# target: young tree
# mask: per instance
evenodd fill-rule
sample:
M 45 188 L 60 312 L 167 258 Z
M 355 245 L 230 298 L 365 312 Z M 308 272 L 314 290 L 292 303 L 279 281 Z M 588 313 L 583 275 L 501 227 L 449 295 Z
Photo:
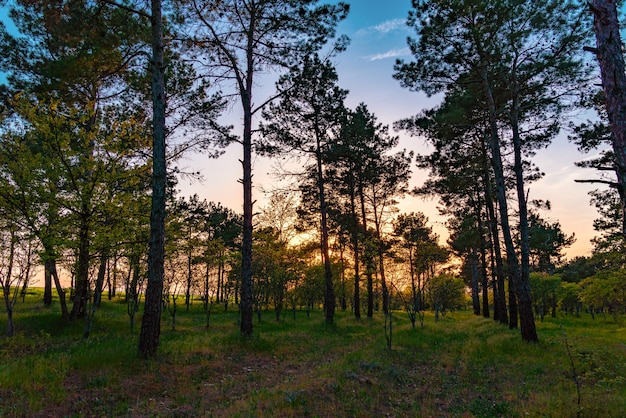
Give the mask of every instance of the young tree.
M 555 269 L 555 264 L 561 261 L 563 249 L 571 245 L 576 240 L 573 233 L 570 237 L 564 233 L 559 222 L 557 221 L 551 223 L 541 218 L 537 212 L 529 211 L 529 240 L 531 263 L 532 270 L 553 274 Z
M 445 315 L 448 311 L 458 309 L 465 304 L 465 287 L 462 279 L 450 274 L 440 274 L 435 276 L 429 281 L 427 289 L 429 299 L 435 312 L 435 320 L 439 320 L 439 314 Z
M 254 94 L 258 73 L 265 70 L 284 71 L 303 61 L 302 57 L 321 48 L 335 33 L 337 23 L 347 15 L 348 5 L 342 2 L 333 5 L 327 4 L 318 5 L 318 0 L 299 0 L 286 2 L 281 0 L 227 0 L 218 2 L 196 0 L 180 4 L 180 9 L 184 12 L 189 29 L 188 36 L 193 45 L 203 48 L 209 55 L 206 65 L 212 75 L 218 70 L 220 79 L 234 82 L 235 96 L 239 99 L 243 114 L 243 130 L 239 142 L 242 146 L 243 224 L 241 307 L 241 332 L 248 337 L 253 332 L 252 250 L 253 216 L 252 181 L 252 156 L 254 147 L 253 130 L 253 117 L 272 97 L 260 100 L 260 106 L 254 103 Z
M 34 269 L 34 256 L 37 249 L 36 244 L 31 237 L 27 236 L 27 232 L 22 231 L 19 224 L 5 218 L 0 226 L 0 285 L 2 289 L 2 295 L 7 314 L 7 337 L 13 337 L 15 330 L 13 316 L 14 308 L 18 299 L 18 296 L 23 284 L 27 283 L 31 277 Z
M 366 105 L 361 102 L 354 111 L 350 111 L 342 125 L 340 135 L 328 150 L 327 158 L 332 167 L 327 173 L 338 195 L 344 199 L 346 225 L 351 237 L 354 256 L 355 282 L 355 316 L 359 317 L 360 313 L 357 302 L 359 298 L 359 260 L 362 255 L 367 283 L 367 315 L 372 318 L 374 306 L 374 294 L 373 279 L 377 265 L 376 260 L 380 258 L 382 240 L 377 241 L 377 233 L 380 229 L 385 209 L 394 204 L 394 197 L 401 195 L 406 189 L 410 173 L 409 166 L 410 156 L 403 151 L 391 157 L 387 154 L 398 144 L 398 137 L 389 135 L 388 127 L 378 123 L 376 116 L 370 112 Z M 373 216 L 375 228 L 370 227 Z
M 310 172 L 314 176 L 317 196 L 317 211 L 319 215 L 320 248 L 325 274 L 325 291 L 324 306 L 326 322 L 332 325 L 335 311 L 335 295 L 329 248 L 328 209 L 327 205 L 326 154 L 331 143 L 336 140 L 345 113 L 344 102 L 347 92 L 337 86 L 338 77 L 333 65 L 328 61 L 323 61 L 317 54 L 306 58 L 301 69 L 298 69 L 284 77 L 277 83 L 278 91 L 284 92 L 279 102 L 270 104 L 267 110 L 263 112 L 263 116 L 268 122 L 261 127 L 266 142 L 264 151 L 274 155 L 283 155 L 297 153 L 299 157 L 305 158 L 308 167 L 303 176 Z
M 427 225 L 428 219 L 423 213 L 399 214 L 394 223 L 394 235 L 400 239 L 399 245 L 407 251 L 404 260 L 408 261 L 411 298 L 411 307 L 407 311 L 417 313 L 423 327 L 424 313 L 426 306 L 426 288 L 428 279 L 434 277 L 436 265 L 446 261 L 448 257 L 446 250 L 438 245 L 438 236 L 432 232 L 432 228 Z M 415 316 L 410 315 L 413 328 L 415 326 Z

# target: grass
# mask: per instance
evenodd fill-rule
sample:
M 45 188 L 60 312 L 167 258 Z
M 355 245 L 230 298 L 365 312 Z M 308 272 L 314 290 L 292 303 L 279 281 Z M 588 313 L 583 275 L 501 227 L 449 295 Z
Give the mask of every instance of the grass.
M 125 304 L 106 300 L 97 314 L 90 338 L 82 339 L 83 322 L 63 325 L 56 309 L 42 307 L 40 294 L 33 294 L 15 308 L 16 337 L 0 337 L 0 416 L 157 416 L 276 417 L 406 416 L 427 417 L 619 417 L 626 409 L 626 334 L 624 325 L 611 320 L 567 317 L 551 318 L 537 324 L 540 344 L 522 343 L 519 332 L 464 311 L 451 313 L 437 323 L 427 314 L 424 328 L 412 329 L 404 313 L 394 313 L 393 349 L 386 348 L 382 313 L 371 319 L 355 320 L 350 312 L 337 312 L 335 325 L 325 326 L 322 312 L 298 312 L 295 321 L 290 313 L 278 324 L 271 312 L 264 313 L 253 337 L 246 340 L 239 335 L 236 312 L 213 312 L 210 329 L 204 329 L 205 319 L 200 303 L 178 313 L 176 332 L 170 330 L 169 317 L 165 313 L 158 358 L 142 361 L 137 355 L 137 334 L 131 334 Z M 581 406 L 577 406 L 577 392 L 566 341 L 581 389 Z M 6 315 L 0 313 L 0 323 L 5 323 Z

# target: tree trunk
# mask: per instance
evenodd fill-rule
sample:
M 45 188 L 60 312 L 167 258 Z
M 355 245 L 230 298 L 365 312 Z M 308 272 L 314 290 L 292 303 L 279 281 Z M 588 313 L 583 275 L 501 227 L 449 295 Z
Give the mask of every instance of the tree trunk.
M 469 257 L 471 273 L 471 294 L 473 311 L 474 315 L 480 315 L 479 285 L 479 281 L 478 279 L 479 273 L 477 264 L 478 264 L 476 253 L 476 251 L 473 247 Z
M 76 272 L 76 285 L 74 302 L 70 316 L 70 320 L 74 320 L 84 318 L 87 313 L 87 306 L 89 298 L 89 292 L 90 288 L 89 279 L 89 269 L 90 253 L 89 248 L 90 244 L 89 235 L 89 222 L 87 213 L 88 209 L 86 205 L 82 205 L 82 210 L 80 223 L 78 256 Z
M 489 106 L 490 144 L 492 155 L 491 159 L 496 188 L 496 194 L 500 216 L 500 221 L 505 244 L 510 281 L 509 296 L 510 301 L 515 302 L 515 294 L 510 287 L 519 281 L 520 273 L 519 263 L 516 254 L 509 222 L 505 180 L 500 145 L 500 140 L 498 131 L 496 107 L 492 89 L 485 70 L 483 70 L 482 77 L 483 87 Z M 512 327 L 515 320 L 515 326 L 517 321 L 517 315 L 516 308 L 510 303 L 510 317 L 509 326 Z
M 516 99 L 513 100 L 513 109 L 511 113 L 511 125 L 513 133 L 514 155 L 514 168 L 516 179 L 516 184 L 518 203 L 520 239 L 521 267 L 516 288 L 518 299 L 518 305 L 520 320 L 521 335 L 523 340 L 529 342 L 538 342 L 538 338 L 532 308 L 532 301 L 530 287 L 530 250 L 529 237 L 528 214 L 524 185 L 522 154 L 522 146 L 518 123 L 518 105 Z
M 45 268 L 46 264 L 44 260 L 44 296 L 43 303 L 44 301 L 44 306 L 51 306 L 52 302 L 52 277 L 51 272 L 47 269 Z
M 64 322 L 69 320 L 70 317 L 65 296 L 65 292 L 61 285 L 56 266 L 56 260 L 53 258 L 45 260 L 45 267 L 50 273 L 53 280 L 59 297 L 60 307 L 61 307 L 62 319 Z
M 130 332 L 133 333 L 134 331 L 135 316 L 139 306 L 139 289 L 140 263 L 140 257 L 137 255 L 132 255 L 129 259 L 129 279 L 127 282 L 127 292 L 126 294 L 127 310 L 130 320 Z
M 389 310 L 389 291 L 387 286 L 386 279 L 384 263 L 384 244 L 382 236 L 380 221 L 376 208 L 374 208 L 374 219 L 376 231 L 377 245 L 378 259 L 380 275 L 382 295 L 382 305 L 383 313 L 387 314 Z
M 252 266 L 253 222 L 252 181 L 252 167 L 251 163 L 252 153 L 252 130 L 251 126 L 252 120 L 250 98 L 246 97 L 249 100 L 244 100 L 244 123 L 243 146 L 243 158 L 242 162 L 243 172 L 243 229 L 242 252 L 242 268 L 241 289 L 240 312 L 241 317 L 240 332 L 245 336 L 251 336 L 253 331 L 253 289 Z
M 321 242 L 320 242 L 322 257 L 324 264 L 325 279 L 324 298 L 324 307 L 326 323 L 331 325 L 334 321 L 335 303 L 335 296 L 333 278 L 328 243 L 329 237 L 327 221 L 327 206 L 326 202 L 320 140 L 320 133 L 316 131 L 317 141 L 316 155 L 317 169 L 317 179 L 320 208 L 321 228 Z
M 100 307 L 102 298 L 102 293 L 104 288 L 104 284 L 109 256 L 108 254 L 108 250 L 103 250 L 100 257 L 100 263 L 97 276 L 94 292 L 94 298 L 93 302 L 96 307 Z
M 351 234 L 353 248 L 354 264 L 354 310 L 355 318 L 359 319 L 361 318 L 360 307 L 360 287 L 359 264 L 359 252 L 358 223 L 356 213 L 356 209 L 354 191 L 351 191 L 350 198 L 350 202 L 351 214 L 353 222 Z
M 512 273 L 509 273 L 509 299 L 509 328 L 512 329 L 517 328 L 518 324 L 518 315 L 517 292 L 516 293 L 517 280 L 512 275 Z
M 359 194 L 362 226 L 364 259 L 368 295 L 367 296 L 367 317 L 372 319 L 373 315 L 374 302 L 373 285 L 373 258 L 371 252 L 371 247 L 369 234 L 368 234 L 364 192 L 362 182 L 359 180 Z
M 508 324 L 508 316 L 506 306 L 505 280 L 504 273 L 504 266 L 498 230 L 498 223 L 491 189 L 490 178 L 486 163 L 487 161 L 486 151 L 483 147 L 484 152 L 485 166 L 485 201 L 487 209 L 491 243 L 492 259 L 492 268 L 495 271 L 494 288 L 494 320 L 496 319 L 502 324 Z M 495 270 L 493 267 L 495 262 Z
M 603 88 L 605 95 L 607 113 L 611 132 L 615 158 L 617 179 L 622 212 L 622 233 L 626 237 L 626 78 L 624 58 L 622 50 L 623 46 L 620 37 L 617 9 L 617 0 L 591 0 L 589 6 L 594 16 L 594 28 L 597 47 L 594 51 L 599 63 Z
M 415 274 L 415 270 L 413 264 L 413 251 L 411 247 L 409 247 L 409 269 L 411 284 L 411 289 L 412 303 L 410 307 L 410 318 L 413 330 L 415 327 L 415 318 L 416 314 L 421 308 L 419 299 L 418 288 L 416 285 Z
M 479 234 L 480 232 L 480 271 L 482 282 L 481 281 L 482 289 L 482 303 L 483 317 L 488 318 L 490 317 L 489 296 L 489 284 L 487 262 L 486 246 L 486 242 L 484 234 L 484 230 L 481 220 Z
M 150 224 L 150 236 L 148 260 L 148 279 L 145 302 L 139 341 L 139 354 L 144 357 L 155 357 L 158 348 L 161 326 L 162 296 L 164 272 L 165 211 L 166 195 L 166 160 L 165 137 L 165 96 L 162 15 L 160 0 L 151 0 L 152 49 L 152 89 L 153 111 L 153 164 L 152 197 Z

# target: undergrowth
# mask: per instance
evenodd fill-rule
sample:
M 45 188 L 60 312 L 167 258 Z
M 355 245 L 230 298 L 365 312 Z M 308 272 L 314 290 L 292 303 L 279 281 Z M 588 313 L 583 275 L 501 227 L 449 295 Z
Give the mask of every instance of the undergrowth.
M 251 338 L 240 337 L 236 312 L 214 311 L 209 329 L 200 303 L 192 306 L 188 313 L 180 309 L 176 331 L 171 331 L 165 315 L 158 357 L 142 361 L 137 354 L 137 333 L 131 333 L 124 303 L 103 300 L 88 339 L 82 339 L 83 323 L 62 324 L 57 307 L 43 308 L 39 294 L 33 294 L 15 308 L 16 337 L 0 337 L 0 416 L 304 416 L 335 417 L 339 416 L 538 417 L 620 417 L 626 409 L 626 332 L 621 324 L 586 318 L 548 318 L 538 325 L 540 344 L 522 343 L 519 332 L 465 311 L 452 312 L 437 322 L 428 314 L 423 328 L 412 329 L 404 312 L 393 312 L 393 343 L 390 350 L 385 335 L 383 313 L 358 320 L 349 312 L 337 312 L 334 325 L 326 326 L 322 312 L 313 310 L 310 317 L 298 310 L 295 320 L 290 313 L 277 323 L 272 312 L 264 313 Z

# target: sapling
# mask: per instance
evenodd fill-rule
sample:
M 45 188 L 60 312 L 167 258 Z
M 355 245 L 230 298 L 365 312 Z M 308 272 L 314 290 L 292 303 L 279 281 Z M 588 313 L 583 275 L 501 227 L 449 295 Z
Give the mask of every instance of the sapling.
M 564 336 L 564 340 L 568 357 L 570 362 L 570 369 L 572 374 L 572 378 L 576 386 L 577 392 L 577 417 L 580 417 L 582 413 L 581 404 L 581 381 L 579 377 L 575 367 L 573 355 L 570 349 L 570 344 L 565 330 L 561 324 L 560 328 L 562 331 Z

